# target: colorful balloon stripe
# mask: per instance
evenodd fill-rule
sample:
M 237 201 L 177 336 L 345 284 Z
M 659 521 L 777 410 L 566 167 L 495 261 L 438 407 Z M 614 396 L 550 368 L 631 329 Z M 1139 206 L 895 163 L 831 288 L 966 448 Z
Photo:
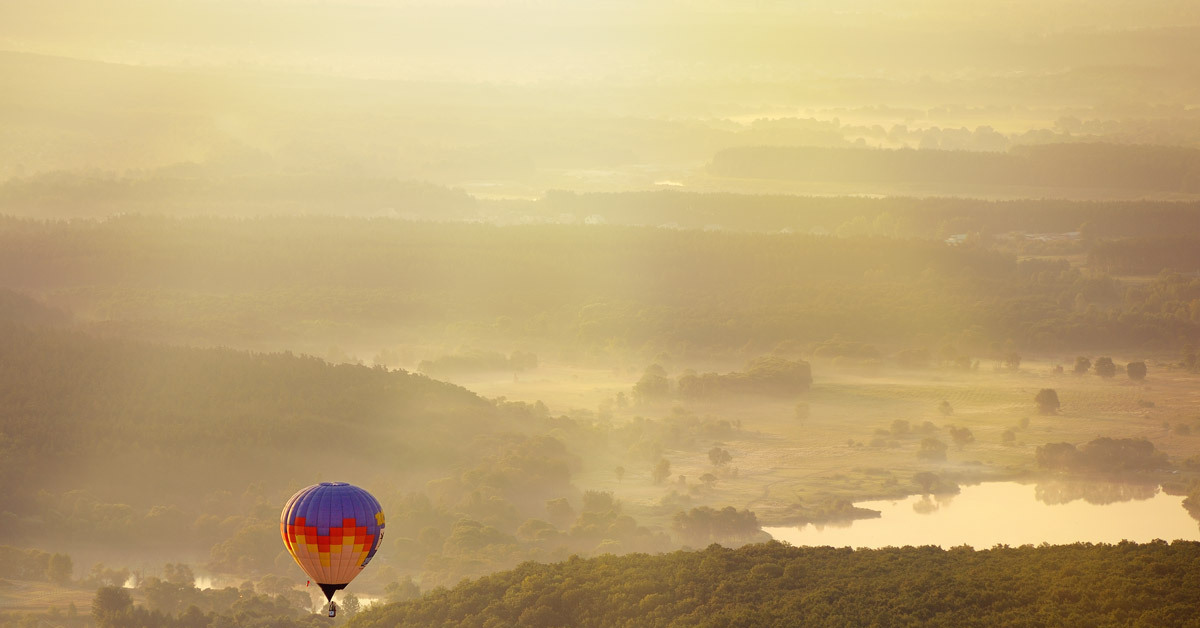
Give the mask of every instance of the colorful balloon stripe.
M 289 552 L 304 571 L 316 582 L 323 585 L 344 585 L 350 582 L 376 553 L 383 538 L 384 518 L 379 502 L 365 490 L 346 483 L 327 482 L 305 488 L 293 495 L 282 510 L 280 523 L 283 540 Z

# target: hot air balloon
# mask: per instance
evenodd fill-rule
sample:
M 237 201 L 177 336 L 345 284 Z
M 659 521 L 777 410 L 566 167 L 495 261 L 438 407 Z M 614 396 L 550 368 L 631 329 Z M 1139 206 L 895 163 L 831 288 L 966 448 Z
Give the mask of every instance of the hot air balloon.
M 282 511 L 280 523 L 284 544 L 297 563 L 321 588 L 330 602 L 334 593 L 344 588 L 363 569 L 376 553 L 383 539 L 384 517 L 380 504 L 370 493 L 358 487 L 343 482 L 324 482 L 300 490 L 289 499 Z

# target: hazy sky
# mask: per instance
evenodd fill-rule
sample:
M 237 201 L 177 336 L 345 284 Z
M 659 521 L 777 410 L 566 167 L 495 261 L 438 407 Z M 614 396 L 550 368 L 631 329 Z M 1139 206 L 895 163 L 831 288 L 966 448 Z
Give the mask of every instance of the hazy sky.
M 1200 4 L 1193 0 L 1161 0 L 1149 4 L 1124 0 L 1055 1 L 847 0 L 820 2 L 705 0 L 450 0 L 444 1 L 308 0 L 0 0 L 0 84 L 8 88 L 0 97 L 0 178 L 51 170 L 149 168 L 181 163 L 227 163 L 222 167 L 307 170 L 318 164 L 455 185 L 515 177 L 514 167 L 607 170 L 614 164 L 701 164 L 730 143 L 764 141 L 724 137 L 725 127 L 705 133 L 660 125 L 664 121 L 800 116 L 840 124 L 882 125 L 869 140 L 876 146 L 893 125 L 951 127 L 969 135 L 978 127 L 1013 134 L 1050 129 L 1060 117 L 1174 117 L 1170 125 L 1101 130 L 1119 141 L 1193 144 L 1200 125 L 1191 121 L 1200 92 Z M 914 145 L 924 138 L 888 138 L 889 145 Z M 537 182 L 534 188 L 576 185 L 557 179 Z M 630 118 L 656 119 L 652 128 L 628 123 Z M 62 57 L 127 65 L 82 64 Z M 410 81 L 346 81 L 343 77 Z M 963 146 L 939 139 L 930 146 Z
M 1050 71 L 1083 65 L 1196 63 L 1200 5 L 1186 0 L 1166 0 L 1150 3 L 1107 0 L 1080 2 L 905 0 L 841 0 L 837 2 L 792 2 L 707 0 L 607 1 L 553 0 L 465 0 L 384 2 L 369 0 L 41 0 L 2 0 L 0 8 L 0 48 L 132 63 L 263 66 L 373 77 L 505 81 L 650 79 L 700 77 L 776 79 L 829 75 L 943 75 L 979 71 Z

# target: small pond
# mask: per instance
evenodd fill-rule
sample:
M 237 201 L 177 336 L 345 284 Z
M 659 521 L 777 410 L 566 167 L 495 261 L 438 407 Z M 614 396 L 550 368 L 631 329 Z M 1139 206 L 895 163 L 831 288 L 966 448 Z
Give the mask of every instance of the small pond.
M 774 538 L 794 545 L 868 548 L 934 545 L 948 548 L 965 544 L 981 550 L 1000 544 L 1012 546 L 1047 543 L 1058 544 L 1164 540 L 1200 540 L 1200 526 L 1182 506 L 1183 497 L 1167 495 L 1156 485 L 1057 480 L 1033 484 L 994 482 L 962 487 L 960 494 L 936 496 L 911 496 L 906 499 L 859 502 L 856 506 L 882 512 L 881 517 L 834 524 L 763 528 Z

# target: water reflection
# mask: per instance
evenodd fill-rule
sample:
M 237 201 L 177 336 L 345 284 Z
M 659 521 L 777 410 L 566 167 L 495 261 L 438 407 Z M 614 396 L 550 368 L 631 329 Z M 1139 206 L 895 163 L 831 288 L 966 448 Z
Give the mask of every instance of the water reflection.
M 998 544 L 1017 545 L 1048 543 L 1147 541 L 1155 539 L 1200 540 L 1200 529 L 1182 506 L 1182 497 L 1167 495 L 1154 485 L 1052 480 L 1037 485 L 1000 482 L 963 487 L 958 495 L 911 496 L 905 499 L 856 503 L 856 507 L 881 511 L 881 518 L 854 521 L 850 526 L 810 526 L 765 529 L 772 537 L 797 545 L 820 545 L 866 547 L 937 545 L 946 548 L 965 544 L 984 549 Z
M 960 493 L 957 486 L 955 492 L 938 494 L 926 495 L 922 496 L 912 504 L 913 511 L 919 514 L 931 514 L 939 510 L 944 507 L 948 507 Z
M 855 522 L 855 520 L 843 519 L 835 519 L 827 522 L 810 524 L 817 530 L 836 529 L 849 529 Z
M 913 511 L 919 514 L 930 514 L 937 511 L 939 509 L 939 505 L 926 495 L 912 505 Z
M 1105 505 L 1136 500 L 1147 500 L 1152 498 L 1159 492 L 1158 484 L 1103 482 L 1063 479 L 1055 479 L 1039 482 L 1035 488 L 1035 496 L 1038 501 L 1051 505 L 1065 504 L 1081 499 L 1089 504 Z

